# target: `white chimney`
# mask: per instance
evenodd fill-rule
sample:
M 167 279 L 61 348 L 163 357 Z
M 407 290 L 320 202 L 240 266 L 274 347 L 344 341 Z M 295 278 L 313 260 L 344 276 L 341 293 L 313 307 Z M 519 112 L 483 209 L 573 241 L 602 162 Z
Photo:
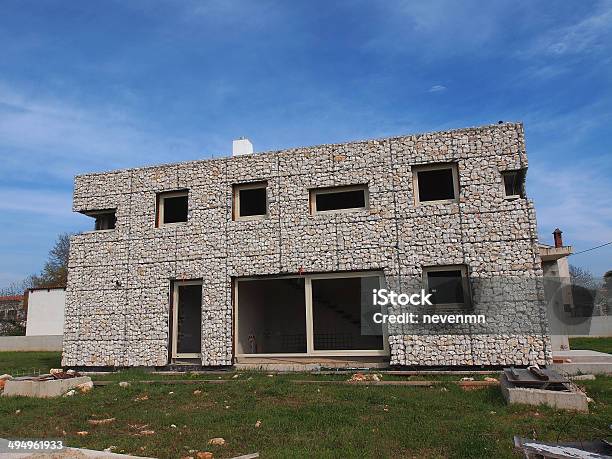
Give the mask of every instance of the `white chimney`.
M 233 140 L 232 156 L 236 156 L 240 155 L 251 154 L 253 153 L 253 145 L 247 138 L 241 138 L 237 140 Z

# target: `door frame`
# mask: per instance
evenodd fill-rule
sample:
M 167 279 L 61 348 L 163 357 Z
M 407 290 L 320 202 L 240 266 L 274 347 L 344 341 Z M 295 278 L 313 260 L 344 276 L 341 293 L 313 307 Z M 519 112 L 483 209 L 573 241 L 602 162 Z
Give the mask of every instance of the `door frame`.
M 385 275 L 380 271 L 368 271 L 358 272 L 353 271 L 349 272 L 340 272 L 316 274 L 268 276 L 234 278 L 233 310 L 234 316 L 234 340 L 235 358 L 262 357 L 294 357 L 298 356 L 307 357 L 352 357 L 375 356 L 390 356 L 387 327 L 383 326 L 383 348 L 378 350 L 314 350 L 314 341 L 313 306 L 312 291 L 312 280 L 323 279 L 335 279 L 361 277 L 379 277 L 379 288 L 385 288 Z M 285 279 L 303 278 L 305 282 L 306 332 L 306 343 L 307 347 L 305 353 L 238 353 L 239 323 L 239 308 L 238 283 L 243 281 Z
M 171 359 L 189 358 L 201 358 L 202 354 L 202 336 L 200 336 L 200 352 L 198 353 L 177 353 L 178 345 L 178 320 L 179 298 L 179 287 L 182 286 L 196 285 L 203 286 L 203 282 L 200 280 L 188 280 L 186 281 L 174 281 L 172 289 L 172 302 L 173 306 L 172 311 L 172 346 Z M 202 316 L 201 311 L 202 303 L 201 299 L 200 310 L 200 321 Z M 200 335 L 201 335 L 202 328 L 200 331 Z M 202 326 L 200 323 L 200 329 Z

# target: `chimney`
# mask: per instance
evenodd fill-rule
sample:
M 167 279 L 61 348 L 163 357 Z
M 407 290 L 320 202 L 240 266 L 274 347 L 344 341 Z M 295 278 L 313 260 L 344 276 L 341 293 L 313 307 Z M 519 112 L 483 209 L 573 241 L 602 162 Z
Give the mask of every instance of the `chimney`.
M 242 137 L 237 140 L 233 140 L 232 156 L 236 156 L 248 154 L 253 154 L 253 146 L 251 142 L 247 139 Z
M 554 242 L 555 248 L 559 248 L 563 246 L 562 235 L 562 231 L 558 228 L 556 228 L 553 233 L 554 238 Z

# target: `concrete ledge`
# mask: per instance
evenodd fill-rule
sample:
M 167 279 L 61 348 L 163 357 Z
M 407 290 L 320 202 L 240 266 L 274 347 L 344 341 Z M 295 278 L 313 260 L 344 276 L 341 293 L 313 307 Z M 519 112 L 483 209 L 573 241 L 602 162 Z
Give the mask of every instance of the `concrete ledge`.
M 84 383 L 91 382 L 91 378 L 86 376 L 79 377 L 44 381 L 28 380 L 10 380 L 6 381 L 4 389 L 3 396 L 22 396 L 44 398 L 58 397 L 79 385 Z
M 612 375 L 612 363 L 565 363 L 561 364 L 551 364 L 548 368 L 552 369 L 563 375 L 570 376 L 582 374 L 607 375 Z
M 11 351 L 62 351 L 63 335 L 42 335 L 38 336 L 0 336 L 0 352 Z
M 502 393 L 508 404 L 523 404 L 536 406 L 545 405 L 558 409 L 571 410 L 583 412 L 588 412 L 588 403 L 586 395 L 578 390 L 570 392 L 537 389 L 512 387 L 504 373 L 500 379 Z

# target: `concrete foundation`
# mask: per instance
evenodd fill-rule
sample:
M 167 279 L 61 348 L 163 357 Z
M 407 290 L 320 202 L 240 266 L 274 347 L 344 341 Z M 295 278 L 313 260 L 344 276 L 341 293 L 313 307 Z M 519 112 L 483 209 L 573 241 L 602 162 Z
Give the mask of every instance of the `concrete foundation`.
M 526 388 L 521 388 L 513 387 L 504 374 L 502 374 L 500 380 L 502 393 L 508 404 L 522 404 L 538 406 L 545 405 L 558 409 L 571 410 L 583 412 L 588 412 L 588 405 L 587 396 L 583 393 L 577 390 L 569 392 Z
M 588 374 L 601 375 L 612 375 L 612 355 L 606 353 L 588 350 L 570 350 L 568 351 L 557 351 L 553 353 L 554 360 L 563 360 L 565 363 L 554 363 L 548 367 L 561 374 L 568 375 Z
M 79 385 L 84 383 L 91 382 L 91 378 L 86 376 L 79 377 L 44 381 L 28 380 L 7 380 L 4 389 L 3 396 L 22 396 L 42 398 L 49 398 L 61 396 L 68 391 L 75 388 Z

